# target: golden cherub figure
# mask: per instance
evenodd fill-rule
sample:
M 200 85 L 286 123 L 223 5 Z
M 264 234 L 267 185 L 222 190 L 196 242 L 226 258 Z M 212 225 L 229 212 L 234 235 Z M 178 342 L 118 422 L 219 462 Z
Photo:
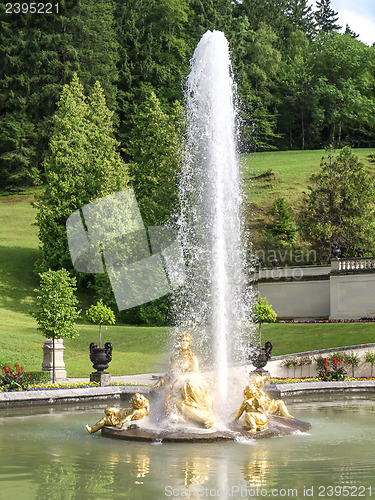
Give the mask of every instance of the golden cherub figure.
M 155 390 L 165 386 L 165 396 L 164 407 L 167 415 L 173 415 L 178 417 L 182 420 L 186 419 L 191 420 L 207 428 L 211 427 L 213 423 L 212 410 L 212 401 L 208 395 L 208 391 L 203 379 L 200 375 L 198 359 L 191 350 L 192 338 L 189 333 L 183 332 L 178 338 L 178 352 L 171 359 L 171 364 L 170 369 L 164 377 L 161 377 L 151 390 Z
M 253 380 L 251 385 L 255 388 L 256 397 L 262 408 L 266 414 L 274 414 L 283 416 L 287 418 L 294 418 L 288 411 L 285 403 L 281 400 L 273 400 L 264 392 L 263 388 L 267 380 L 266 376 L 257 374 Z
M 95 433 L 103 427 L 106 426 L 113 426 L 120 429 L 124 423 L 134 420 L 139 420 L 146 416 L 150 413 L 150 405 L 148 399 L 141 394 L 137 393 L 130 398 L 130 402 L 133 408 L 121 408 L 109 407 L 104 410 L 106 415 L 93 426 L 86 425 L 86 428 L 89 433 Z
M 251 385 L 249 385 L 244 389 L 243 394 L 244 400 L 235 415 L 234 420 L 238 420 L 244 412 L 244 417 L 242 422 L 242 426 L 250 432 L 255 433 L 258 431 L 263 431 L 267 429 L 268 425 L 268 420 L 267 416 L 259 402 L 257 398 L 257 391 L 255 387 Z

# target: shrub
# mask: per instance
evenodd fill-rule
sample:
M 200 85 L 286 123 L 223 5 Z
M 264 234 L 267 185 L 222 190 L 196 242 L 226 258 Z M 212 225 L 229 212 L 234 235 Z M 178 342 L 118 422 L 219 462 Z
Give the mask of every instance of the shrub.
M 2 371 L 0 379 L 0 390 L 4 391 L 8 391 L 27 390 L 29 386 L 29 380 L 31 380 L 31 375 L 27 376 L 23 370 L 24 369 L 16 362 L 13 368 L 7 365 L 2 366 Z
M 332 381 L 345 380 L 346 372 L 342 365 L 343 357 L 339 354 L 341 353 L 337 353 L 325 358 L 319 356 L 316 360 L 317 365 L 318 369 L 318 375 L 321 380 L 326 381 Z
M 27 371 L 29 372 L 25 372 L 25 376 L 30 379 L 29 380 L 30 385 L 31 384 L 48 383 L 50 378 L 50 375 L 48 371 Z

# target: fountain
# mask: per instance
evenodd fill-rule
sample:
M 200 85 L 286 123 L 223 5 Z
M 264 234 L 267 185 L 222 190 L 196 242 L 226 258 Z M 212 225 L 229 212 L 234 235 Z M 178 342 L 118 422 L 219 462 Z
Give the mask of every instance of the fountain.
M 237 124 L 234 81 L 232 75 L 228 43 L 223 33 L 207 31 L 202 37 L 194 53 L 186 86 L 187 139 L 184 164 L 180 178 L 179 193 L 179 211 L 176 221 L 178 237 L 185 259 L 185 284 L 174 294 L 174 312 L 177 326 L 174 331 L 175 350 L 168 373 L 157 382 L 153 389 L 150 415 L 144 420 L 122 427 L 117 416 L 113 417 L 109 408 L 101 421 L 108 425 L 96 424 L 95 428 L 102 428 L 103 436 L 125 439 L 184 441 L 219 440 L 234 440 L 240 435 L 259 437 L 278 435 L 308 429 L 310 424 L 295 420 L 288 412 L 283 402 L 270 400 L 263 389 L 266 379 L 259 375 L 249 382 L 248 377 L 238 367 L 245 365 L 249 337 L 253 328 L 251 319 L 252 291 L 248 284 L 246 263 L 241 226 L 241 198 L 239 163 L 237 156 Z M 198 359 L 205 365 L 205 370 L 200 369 Z M 117 425 L 108 426 L 113 418 Z M 245 386 L 243 402 L 240 395 Z

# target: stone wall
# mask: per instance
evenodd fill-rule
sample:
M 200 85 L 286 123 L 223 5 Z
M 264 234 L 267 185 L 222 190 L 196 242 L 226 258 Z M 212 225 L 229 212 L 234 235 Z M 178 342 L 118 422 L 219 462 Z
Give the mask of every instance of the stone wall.
M 328 266 L 313 266 L 283 267 L 271 269 L 260 269 L 256 276 L 259 293 L 267 299 L 277 313 L 279 319 L 348 319 L 375 318 L 375 258 L 369 259 L 334 259 Z

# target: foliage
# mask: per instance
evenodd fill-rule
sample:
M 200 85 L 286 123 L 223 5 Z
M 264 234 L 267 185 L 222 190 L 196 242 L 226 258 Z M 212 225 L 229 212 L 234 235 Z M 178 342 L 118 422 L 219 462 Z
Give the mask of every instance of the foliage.
M 51 120 L 56 108 L 56 102 L 63 88 L 72 78 L 74 73 L 78 74 L 86 89 L 98 80 L 105 90 L 107 101 L 111 109 L 115 109 L 117 89 L 115 83 L 118 76 L 116 65 L 118 58 L 118 44 L 115 24 L 113 0 L 97 0 L 94 5 L 91 0 L 62 0 L 59 4 L 59 15 L 5 14 L 5 2 L 1 2 L 0 7 L 0 102 L 1 113 L 0 122 L 0 185 L 15 189 L 29 185 L 37 180 L 43 172 L 43 162 L 48 152 L 48 141 L 51 130 Z
M 37 198 L 35 205 L 38 211 L 36 218 L 43 255 L 38 267 L 41 272 L 49 268 L 56 269 L 63 267 L 71 270 L 72 266 L 67 240 L 65 224 L 68 217 L 76 210 L 95 199 L 120 190 L 126 186 L 127 179 L 126 168 L 117 150 L 118 144 L 114 137 L 113 114 L 106 106 L 103 90 L 97 81 L 88 99 L 84 94 L 83 87 L 76 74 L 71 83 L 64 86 L 55 116 L 52 136 L 50 140 L 51 155 L 45 160 L 45 167 L 47 186 L 45 192 Z
M 50 374 L 49 371 L 28 371 L 24 373 L 26 374 L 26 375 L 30 380 L 30 384 L 31 386 L 39 383 L 49 383 L 50 378 Z
M 274 219 L 272 223 L 267 226 L 267 230 L 273 235 L 287 242 L 294 242 L 296 237 L 296 232 L 297 228 L 294 222 L 294 216 L 292 210 L 288 204 L 285 199 L 280 197 L 276 199 L 271 208 L 270 212 Z
M 2 369 L 0 377 L 0 391 L 28 390 L 31 375 L 26 375 L 22 367 L 20 367 L 18 363 L 15 363 L 14 369 L 6 365 L 2 366 Z
M 344 148 L 336 159 L 329 150 L 328 162 L 323 160 L 321 172 L 311 177 L 316 187 L 309 187 L 309 193 L 304 197 L 301 215 L 301 230 L 306 239 L 311 242 L 321 263 L 327 261 L 330 256 L 331 247 L 335 242 L 340 246 L 344 256 L 350 257 L 355 255 L 355 249 L 359 246 L 369 249 L 373 246 L 375 236 L 374 231 L 373 220 L 375 193 L 373 179 L 349 148 Z
M 96 304 L 91 306 L 86 312 L 86 321 L 94 324 L 99 325 L 99 347 L 101 347 L 101 326 L 104 324 L 115 324 L 115 317 L 114 313 L 108 306 L 104 305 L 102 300 L 99 300 Z
M 364 359 L 365 363 L 369 363 L 371 366 L 371 378 L 373 375 L 373 369 L 375 362 L 375 352 L 371 351 L 366 351 Z
M 333 147 L 341 147 L 343 138 L 350 143 L 356 143 L 359 134 L 364 142 L 366 137 L 371 137 L 374 126 L 374 82 L 371 68 L 374 64 L 374 50 L 352 37 L 349 33 L 341 35 L 333 31 L 327 34 L 320 35 L 311 46 L 312 55 L 311 68 L 315 80 L 314 91 L 314 97 L 316 104 L 321 110 L 321 121 L 320 125 L 322 142 Z
M 159 100 L 152 91 L 140 108 L 128 147 L 128 151 L 132 159 L 129 165 L 129 175 L 144 222 L 146 226 L 162 224 L 168 220 L 177 203 L 177 179 L 180 171 L 182 160 L 182 122 L 183 112 L 180 104 L 176 102 L 171 114 L 164 112 Z
M 76 279 L 70 276 L 66 269 L 61 269 L 57 271 L 50 270 L 39 274 L 40 278 L 40 285 L 36 292 L 38 292 L 36 303 L 34 309 L 31 314 L 36 320 L 38 324 L 38 329 L 47 338 L 74 338 L 78 333 L 75 327 L 75 321 L 79 316 L 80 312 L 77 308 L 78 300 L 75 295 L 76 287 Z
M 360 359 L 358 355 L 352 352 L 352 353 L 344 355 L 344 360 L 345 364 L 352 367 L 352 377 L 354 377 L 354 369 L 359 366 Z
M 272 310 L 272 305 L 268 304 L 267 298 L 258 295 L 257 299 L 257 303 L 253 306 L 252 311 L 253 318 L 253 322 L 259 324 L 259 345 L 261 345 L 261 325 L 264 323 L 273 323 L 276 321 L 277 315 L 273 309 Z
M 338 30 L 342 27 L 337 24 L 338 18 L 338 13 L 332 9 L 330 4 L 332 0 L 317 0 L 316 5 L 316 10 L 314 14 L 315 19 L 316 23 L 316 30 L 320 33 L 328 33 L 334 30 Z
M 324 381 L 344 380 L 346 376 L 346 372 L 342 365 L 343 359 L 339 352 L 328 357 L 324 358 L 320 355 L 316 360 L 319 378 Z

